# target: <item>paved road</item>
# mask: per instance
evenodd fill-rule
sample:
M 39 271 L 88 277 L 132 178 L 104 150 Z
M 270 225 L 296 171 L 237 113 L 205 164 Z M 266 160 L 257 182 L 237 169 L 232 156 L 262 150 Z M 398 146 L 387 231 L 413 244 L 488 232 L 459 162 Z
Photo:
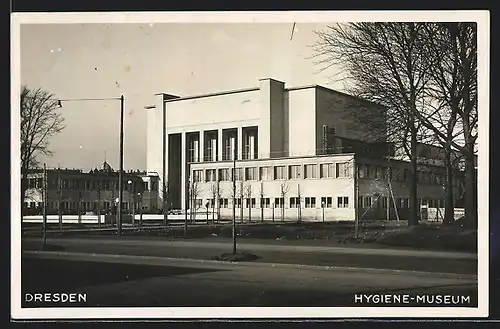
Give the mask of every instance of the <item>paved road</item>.
M 22 258 L 22 293 L 59 292 L 85 293 L 87 297 L 86 303 L 65 304 L 64 306 L 88 307 L 93 306 L 140 306 L 144 307 L 167 306 L 217 306 L 221 307 L 238 306 L 375 306 L 367 303 L 354 303 L 354 295 L 365 293 L 409 294 L 413 296 L 424 294 L 446 294 L 468 296 L 469 302 L 460 306 L 469 307 L 477 305 L 477 280 L 474 276 L 441 275 L 420 273 L 315 267 L 298 267 L 291 265 L 254 264 L 250 263 L 243 264 L 150 257 L 78 254 L 74 253 L 28 252 Z M 409 304 L 396 303 L 391 306 L 437 306 L 428 304 L 415 305 L 415 300 Z M 23 307 L 43 306 L 38 303 L 23 303 Z
M 327 266 L 373 268 L 468 274 L 477 274 L 477 255 L 471 254 L 407 250 L 346 248 L 337 247 L 288 245 L 280 244 L 259 244 L 242 242 L 238 244 L 238 250 L 252 253 L 259 256 L 258 262 L 273 263 L 282 263 Z M 232 247 L 229 238 L 226 242 L 205 240 L 199 241 L 130 239 L 126 238 L 94 238 L 53 238 L 49 240 L 50 244 L 59 246 L 61 251 L 103 254 L 112 254 L 146 256 L 156 256 L 176 258 L 210 259 L 225 252 L 230 252 Z M 40 240 L 34 239 L 23 239 L 23 250 L 35 250 L 39 248 Z

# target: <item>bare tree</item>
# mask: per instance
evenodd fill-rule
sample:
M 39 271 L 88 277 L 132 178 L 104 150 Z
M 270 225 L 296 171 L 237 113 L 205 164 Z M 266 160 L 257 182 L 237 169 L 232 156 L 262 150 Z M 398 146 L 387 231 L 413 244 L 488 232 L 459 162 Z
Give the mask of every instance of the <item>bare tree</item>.
M 280 194 L 281 202 L 280 200 L 281 214 L 281 218 L 282 222 L 284 222 L 285 216 L 285 203 L 286 197 L 290 189 L 290 187 L 286 181 L 280 184 Z
M 244 197 L 247 201 L 248 211 L 248 216 L 249 214 L 248 220 L 249 224 L 251 222 L 251 218 L 252 202 L 252 187 L 250 184 L 246 184 L 246 185 L 244 188 Z
M 190 221 L 195 223 L 196 219 L 196 214 L 199 207 L 198 203 L 197 202 L 199 194 L 203 191 L 203 190 L 199 184 L 196 180 L 194 180 L 190 182 L 189 187 L 190 207 L 191 211 L 190 212 Z
M 297 214 L 297 222 L 300 223 L 301 221 L 301 211 L 302 199 L 303 199 L 300 188 L 300 182 L 297 186 L 297 201 L 296 199 L 298 211 Z
M 419 113 L 419 118 L 427 128 L 434 133 L 438 142 L 443 146 L 445 153 L 446 177 L 446 195 L 445 222 L 453 222 L 453 160 L 454 150 L 460 151 L 465 159 L 465 199 L 466 217 L 473 222 L 477 222 L 477 189 L 475 169 L 475 147 L 477 139 L 477 124 L 478 120 L 477 103 L 477 25 L 473 23 L 437 23 L 426 25 L 425 34 L 429 62 L 433 63 L 429 73 L 432 83 L 428 90 L 431 107 L 434 115 L 428 116 Z
M 210 186 L 210 193 L 213 201 L 212 202 L 212 220 L 215 221 L 215 217 L 216 207 L 217 209 L 217 214 L 219 214 L 220 204 L 221 190 L 219 181 L 215 181 L 217 182 L 213 182 Z
M 28 188 L 27 177 L 29 170 L 33 168 L 37 168 L 39 164 L 36 158 L 40 155 L 50 156 L 54 153 L 49 149 L 49 138 L 62 131 L 65 127 L 62 115 L 56 111 L 59 106 L 58 100 L 54 99 L 54 95 L 39 88 L 31 91 L 27 86 L 22 86 L 20 98 L 20 115 L 21 123 L 20 132 L 21 138 L 20 142 L 21 152 L 21 204 L 23 204 L 25 197 L 25 193 Z
M 261 222 L 265 221 L 264 220 L 264 196 L 265 198 L 263 183 L 262 181 L 260 184 L 259 194 L 260 200 L 260 206 L 261 218 Z
M 376 111 L 354 111 L 358 118 L 364 117 L 363 121 L 391 130 L 390 136 L 404 148 L 411 161 L 411 179 L 410 183 L 411 215 L 407 224 L 412 225 L 418 224 L 417 179 L 418 170 L 417 165 L 417 148 L 419 127 L 418 114 L 418 108 L 424 96 L 426 86 L 430 76 L 426 75 L 430 64 L 423 51 L 425 44 L 420 32 L 424 29 L 425 23 L 351 23 L 346 26 L 339 24 L 329 26 L 327 31 L 317 32 L 320 41 L 315 45 L 317 56 L 323 57 L 318 63 L 323 65 L 324 69 L 337 65 L 343 68 L 343 72 L 350 83 L 349 91 L 355 95 L 382 105 L 387 109 L 385 117 Z M 379 119 L 374 118 L 375 114 Z

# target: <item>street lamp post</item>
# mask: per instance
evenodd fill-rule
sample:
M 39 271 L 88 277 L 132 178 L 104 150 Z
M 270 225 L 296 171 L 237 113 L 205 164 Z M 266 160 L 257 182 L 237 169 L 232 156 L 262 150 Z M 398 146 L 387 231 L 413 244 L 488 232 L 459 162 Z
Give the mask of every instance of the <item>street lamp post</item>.
M 325 201 L 322 201 L 322 220 L 324 223 L 325 219 Z

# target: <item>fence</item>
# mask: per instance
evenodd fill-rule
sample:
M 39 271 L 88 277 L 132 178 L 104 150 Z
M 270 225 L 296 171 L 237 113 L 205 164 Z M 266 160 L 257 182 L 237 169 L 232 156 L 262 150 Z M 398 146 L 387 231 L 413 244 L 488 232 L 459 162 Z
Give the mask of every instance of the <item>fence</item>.
M 62 215 L 62 224 L 114 224 L 116 221 L 116 215 L 103 215 L 99 216 L 95 215 Z M 142 219 L 143 223 L 163 223 L 164 219 L 164 215 L 148 214 L 143 214 Z M 32 215 L 30 216 L 23 216 L 23 223 L 43 223 L 43 215 Z M 188 220 L 199 221 L 206 221 L 207 219 L 206 213 L 200 213 L 192 214 L 192 218 L 188 213 Z M 177 215 L 168 215 L 168 222 L 185 222 L 185 214 L 179 214 Z M 47 224 L 59 224 L 59 215 L 47 215 Z M 132 215 L 123 215 L 122 217 L 124 225 L 132 223 Z M 141 214 L 136 214 L 133 221 L 139 222 L 141 219 Z M 209 221 L 212 221 L 212 214 L 210 214 Z M 217 215 L 215 215 L 215 220 L 218 220 Z

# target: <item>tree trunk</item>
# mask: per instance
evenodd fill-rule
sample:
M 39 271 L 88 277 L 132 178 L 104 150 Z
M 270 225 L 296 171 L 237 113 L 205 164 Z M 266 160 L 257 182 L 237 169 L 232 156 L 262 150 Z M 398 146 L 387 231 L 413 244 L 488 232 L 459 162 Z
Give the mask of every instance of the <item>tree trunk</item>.
M 471 223 L 477 223 L 478 218 L 477 209 L 477 194 L 476 173 L 474 161 L 474 158 L 470 156 L 466 157 L 465 170 L 465 216 L 467 221 Z
M 417 155 L 417 130 L 414 123 L 412 123 L 411 132 L 411 166 L 410 189 L 410 197 L 411 207 L 410 216 L 408 220 L 408 225 L 418 225 L 419 216 L 417 187 L 418 181 Z
M 451 149 L 449 145 L 445 147 L 445 167 L 446 171 L 445 192 L 445 210 L 443 222 L 445 224 L 451 224 L 454 220 L 454 204 L 453 181 L 453 167 L 451 159 Z

